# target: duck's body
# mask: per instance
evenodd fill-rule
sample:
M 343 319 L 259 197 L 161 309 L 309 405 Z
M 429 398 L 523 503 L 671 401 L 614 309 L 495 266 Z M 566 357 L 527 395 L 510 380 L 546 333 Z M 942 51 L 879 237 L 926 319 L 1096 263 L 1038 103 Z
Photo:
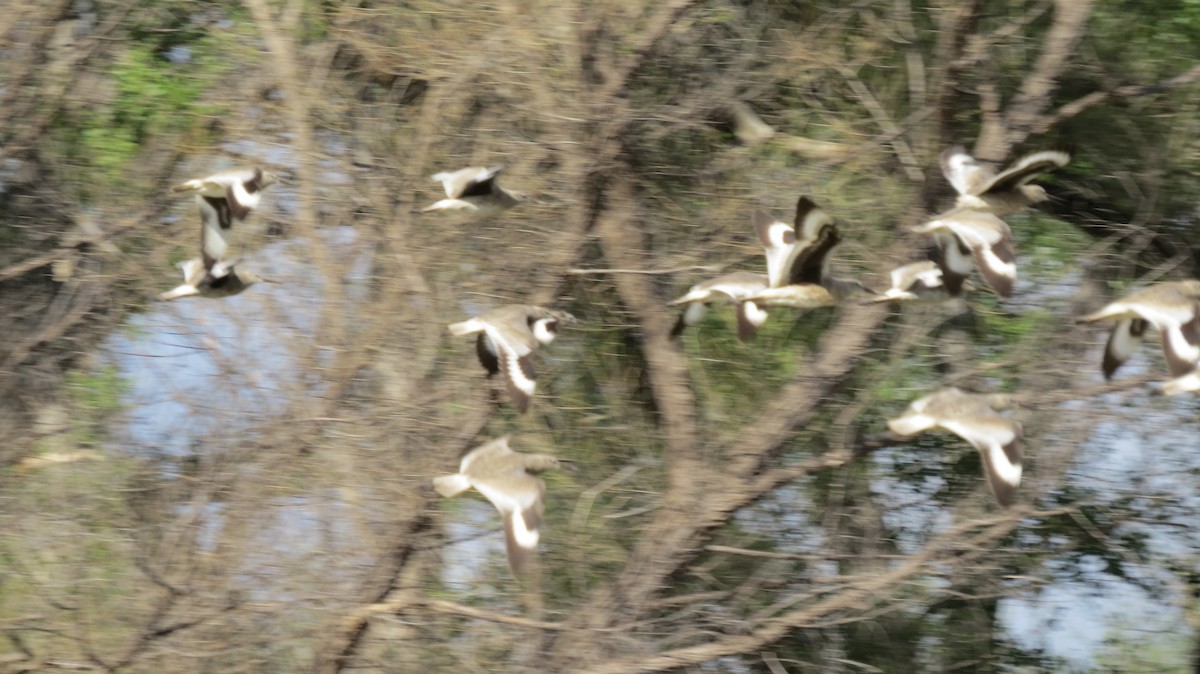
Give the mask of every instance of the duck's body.
M 447 198 L 438 201 L 422 210 L 422 212 L 443 211 L 459 211 L 479 215 L 493 214 L 509 209 L 524 200 L 523 194 L 506 190 L 499 185 L 498 178 L 504 167 L 485 168 L 481 167 L 469 167 L 450 172 L 441 172 L 433 175 L 430 179 L 442 183 Z
M 533 354 L 538 347 L 553 342 L 562 323 L 574 323 L 575 319 L 569 313 L 535 306 L 514 304 L 500 307 L 477 317 L 449 325 L 449 331 L 456 336 L 478 333 L 476 351 L 481 363 L 491 376 L 502 372 L 508 390 L 518 412 L 525 413 L 536 388 L 536 374 L 533 363 Z
M 1049 196 L 1043 187 L 1028 183 L 1040 174 L 1061 168 L 1070 162 L 1072 153 L 1068 150 L 1057 149 L 1035 152 L 1022 157 L 999 174 L 981 165 L 961 146 L 953 146 L 942 153 L 940 161 L 943 174 L 958 194 L 957 207 L 962 208 L 986 211 L 1002 217 L 1047 200 Z
M 222 298 L 239 294 L 256 283 L 267 281 L 254 272 L 236 268 L 237 262 L 217 263 L 211 270 L 205 267 L 203 258 L 196 258 L 182 262 L 179 266 L 183 273 L 184 283 L 177 287 L 160 295 L 160 299 L 167 301 L 192 296 L 199 296 L 209 298 Z
M 191 191 L 195 193 L 195 201 L 202 221 L 201 248 L 204 265 L 210 269 L 226 255 L 231 244 L 231 237 L 235 221 L 244 220 L 260 203 L 263 190 L 278 180 L 275 175 L 258 167 L 219 172 L 204 178 L 190 180 L 172 188 L 177 192 Z
M 784 306 L 803 309 L 831 306 L 859 292 L 871 293 L 860 282 L 836 278 L 831 275 L 832 253 L 842 241 L 841 233 L 832 217 L 807 196 L 801 196 L 797 203 L 794 226 L 775 220 L 760 210 L 754 214 L 755 231 L 764 249 L 767 262 L 769 287 L 745 298 L 761 306 Z
M 937 263 L 942 273 L 942 282 L 950 296 L 959 294 L 976 265 L 987 284 L 1001 297 L 1012 296 L 1017 274 L 1011 229 L 1002 219 L 988 211 L 968 209 L 956 209 L 940 215 L 917 227 L 912 231 L 933 235 L 938 247 Z
M 778 287 L 768 288 L 747 297 L 746 300 L 762 306 L 783 306 L 801 309 L 811 309 L 837 305 L 856 295 L 875 293 L 857 281 L 828 277 L 823 284 L 807 283 L 795 283 Z
M 1116 321 L 1106 345 L 1101 368 L 1106 378 L 1111 378 L 1117 369 L 1129 358 L 1140 343 L 1147 328 L 1152 325 L 1159 331 L 1165 360 L 1172 377 L 1184 378 L 1192 374 L 1200 363 L 1200 280 L 1189 280 L 1164 283 L 1140 290 L 1107 305 L 1098 311 L 1078 319 L 1079 322 Z M 1177 392 L 1187 389 L 1188 378 L 1170 387 Z
M 558 459 L 548 455 L 538 455 L 514 452 L 509 448 L 509 438 L 505 436 L 473 449 L 463 457 L 457 474 L 433 478 L 435 488 L 443 497 L 453 497 L 471 487 L 483 494 L 499 511 L 503 519 L 509 564 L 514 575 L 520 575 L 529 568 L 530 563 L 536 553 L 544 511 L 543 498 L 546 483 L 536 475 L 559 466 Z
M 991 395 L 971 394 L 951 386 L 913 401 L 902 416 L 887 421 L 888 429 L 900 435 L 908 436 L 939 428 L 954 433 L 972 445 L 980 452 L 989 484 L 998 502 L 1006 507 L 1012 504 L 1022 474 L 1023 430 L 1019 423 L 1000 415 L 997 411 L 1011 406 L 1011 398 L 1003 394 Z
M 753 302 L 744 301 L 746 298 L 768 288 L 768 278 L 764 275 L 740 271 L 724 275 L 692 286 L 688 293 L 669 304 L 673 306 L 687 304 L 671 332 L 671 337 L 677 337 L 683 333 L 686 328 L 697 323 L 703 319 L 709 305 L 718 304 L 736 304 L 738 337 L 742 342 L 752 338 L 756 331 L 766 320 L 767 314 Z

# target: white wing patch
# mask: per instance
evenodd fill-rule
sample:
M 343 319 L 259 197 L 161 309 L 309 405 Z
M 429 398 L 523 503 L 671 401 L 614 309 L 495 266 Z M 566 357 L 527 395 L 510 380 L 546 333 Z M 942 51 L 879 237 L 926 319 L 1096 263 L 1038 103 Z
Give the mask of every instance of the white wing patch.
M 554 341 L 557 336 L 555 332 L 547 328 L 547 323 L 557 320 L 553 318 L 543 318 L 534 322 L 532 331 L 535 338 L 540 344 L 547 345 Z
M 505 341 L 500 331 L 489 325 L 485 324 L 485 331 L 497 348 L 498 356 L 505 365 L 505 371 L 510 381 L 516 389 L 527 396 L 532 397 L 536 389 L 536 381 L 526 374 L 521 360 L 533 351 L 523 344 L 513 345 Z
M 1187 392 L 1195 392 L 1200 391 L 1200 368 L 1199 368 L 1183 376 L 1164 382 L 1163 387 L 1164 394 L 1169 395 L 1175 395 Z
M 447 327 L 451 334 L 459 336 L 476 333 L 481 331 L 485 331 L 487 327 L 485 323 L 477 318 L 472 318 L 465 321 L 451 324 Z
M 241 180 L 233 180 L 230 186 L 234 197 L 238 204 L 244 208 L 253 210 L 258 208 L 261 198 L 261 190 L 254 193 L 249 193 L 245 188 L 245 183 Z
M 991 467 L 997 477 L 1002 481 L 1014 487 L 1019 486 L 1022 475 L 1022 465 L 1018 463 L 1013 463 L 1008 457 L 1003 445 L 993 444 L 987 448 L 987 465 Z
M 756 303 L 752 301 L 747 301 L 742 304 L 747 320 L 756 327 L 760 327 L 768 319 L 768 313 L 764 310 L 758 307 Z
M 1003 448 L 1016 440 L 1015 424 L 999 416 L 976 422 L 972 421 L 948 420 L 943 421 L 941 426 L 957 435 L 985 454 L 985 460 L 1000 480 L 1015 487 L 1021 482 L 1022 464 L 1011 462 Z
M 692 302 L 685 310 L 683 317 L 684 323 L 689 326 L 699 323 L 707 313 L 707 306 L 702 302 Z
M 458 201 L 458 197 L 472 184 L 484 181 L 493 176 L 495 171 L 485 168 L 469 167 L 450 172 L 440 172 L 432 176 L 432 180 L 441 182 L 448 199 L 436 203 L 425 210 L 440 210 L 448 207 L 438 205 L 449 202 L 456 202 L 463 205 L 453 206 L 449 208 L 476 208 L 466 202 Z
M 536 547 L 540 536 L 539 531 L 529 529 L 522 514 L 526 510 L 534 506 L 538 497 L 536 493 L 517 493 L 502 491 L 491 485 L 477 482 L 473 485 L 492 503 L 503 516 L 511 514 L 514 538 L 521 547 L 528 549 Z
M 938 424 L 935 418 L 914 412 L 890 420 L 886 423 L 890 430 L 901 435 L 913 435 L 933 428 Z
M 229 245 L 225 232 L 221 228 L 219 222 L 219 215 L 215 208 L 210 204 L 202 194 L 196 194 L 195 201 L 203 223 L 202 246 L 204 254 L 213 260 L 219 260 L 224 257 L 228 249 Z
M 1119 364 L 1127 361 L 1142 341 L 1142 337 L 1134 335 L 1132 331 L 1133 319 L 1129 318 L 1124 318 L 1117 323 L 1112 332 L 1106 348 L 1112 361 Z
M 452 497 L 457 495 L 469 488 L 471 484 L 469 480 L 465 475 L 459 473 L 457 474 L 436 477 L 433 481 L 436 491 L 444 497 Z
M 514 511 L 511 518 L 511 522 L 513 530 L 513 536 L 518 545 L 526 549 L 535 549 L 540 539 L 540 531 L 529 529 L 524 519 L 522 511 L 518 509 Z
M 949 182 L 959 195 L 968 195 L 972 193 L 972 185 L 978 181 L 978 176 L 982 168 L 974 158 L 964 152 L 956 152 L 947 157 L 944 166 L 944 175 Z
M 454 198 L 450 198 L 438 201 L 422 210 L 422 212 L 426 212 L 442 210 L 456 210 L 477 211 L 480 209 L 475 204 L 462 200 Z

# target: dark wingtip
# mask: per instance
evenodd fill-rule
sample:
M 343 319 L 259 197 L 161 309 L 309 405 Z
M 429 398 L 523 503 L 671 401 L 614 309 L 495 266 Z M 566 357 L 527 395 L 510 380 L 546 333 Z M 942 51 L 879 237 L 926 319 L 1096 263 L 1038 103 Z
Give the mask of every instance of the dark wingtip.
M 676 339 L 680 338 L 687 327 L 687 324 L 685 318 L 686 310 L 680 315 L 669 334 L 669 339 Z
M 799 237 L 803 224 L 809 213 L 819 208 L 817 205 L 808 195 L 803 195 L 798 198 L 795 213 L 794 226 L 797 232 L 797 237 Z
M 746 312 L 746 302 L 739 302 L 736 310 L 737 326 L 737 336 L 739 340 L 744 343 L 753 340 L 756 334 L 757 328 L 750 320 Z

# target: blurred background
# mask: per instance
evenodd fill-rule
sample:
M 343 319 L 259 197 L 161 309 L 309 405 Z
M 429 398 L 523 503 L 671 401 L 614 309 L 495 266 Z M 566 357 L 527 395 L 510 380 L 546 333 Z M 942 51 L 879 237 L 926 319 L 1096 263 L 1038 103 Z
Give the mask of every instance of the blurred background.
M 6 4 L 0 32 L 0 671 L 215 672 L 1200 672 L 1199 401 L 1156 395 L 1167 371 L 1153 339 L 1107 384 L 1099 367 L 1106 332 L 1073 319 L 1140 285 L 1196 276 L 1200 238 L 1200 4 L 1187 0 L 564 1 L 56 0 Z M 805 312 L 777 309 L 754 342 L 739 344 L 728 308 L 671 342 L 672 300 L 693 284 L 731 270 L 765 271 L 750 219 L 756 207 L 789 222 L 798 196 L 811 194 L 842 226 L 834 273 L 882 288 L 892 267 L 925 258 L 928 241 L 904 231 L 954 201 L 937 163 L 943 148 L 959 143 L 993 166 L 1046 146 L 1075 145 L 1070 166 L 1041 180 L 1055 200 L 1011 217 L 1021 277 L 1011 301 L 980 291 L 963 304 L 855 305 Z M 997 509 L 973 448 L 947 433 L 881 446 L 870 439 L 914 399 L 942 385 L 1021 395 L 1027 459 L 1017 508 Z M 169 186 L 240 165 L 264 167 L 282 176 L 243 227 L 243 264 L 273 281 L 232 298 L 158 302 L 200 243 L 196 206 Z M 510 432 L 514 450 L 556 454 L 575 469 L 549 473 L 538 573 L 518 583 L 506 567 L 499 517 L 475 492 L 444 502 L 430 487 L 468 448 Z M 530 414 L 519 416 L 476 361 L 472 339 L 450 337 L 445 325 L 512 301 L 558 307 L 581 319 L 538 353 L 539 387 Z M 501 184 L 531 199 L 493 218 L 414 213 L 444 195 L 430 175 L 467 166 L 505 166 Z

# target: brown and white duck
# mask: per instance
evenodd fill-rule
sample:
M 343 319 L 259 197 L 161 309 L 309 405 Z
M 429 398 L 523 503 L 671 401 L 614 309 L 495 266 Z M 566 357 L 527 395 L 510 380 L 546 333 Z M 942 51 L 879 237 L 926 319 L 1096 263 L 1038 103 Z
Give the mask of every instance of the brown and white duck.
M 954 433 L 972 445 L 980 452 L 989 484 L 998 502 L 1006 507 L 1012 504 L 1022 476 L 1023 430 L 1020 423 L 999 414 L 997 410 L 1007 409 L 1012 403 L 1011 396 L 1004 394 L 971 394 L 950 386 L 915 400 L 902 415 L 888 421 L 887 426 L 894 433 L 905 436 L 915 435 L 929 430 L 940 429 Z
M 543 496 L 547 487 L 538 474 L 559 466 L 559 461 L 553 456 L 522 453 L 511 450 L 508 435 L 474 448 L 462 457 L 458 473 L 434 478 L 435 489 L 444 497 L 453 497 L 472 487 L 481 493 L 496 507 L 503 519 L 508 560 L 512 574 L 520 576 L 528 569 L 537 552 L 544 512 Z
M 526 197 L 523 193 L 506 190 L 499 185 L 498 178 L 504 167 L 485 168 L 481 167 L 470 167 L 453 171 L 434 174 L 431 179 L 442 183 L 447 198 L 440 200 L 425 208 L 420 212 L 445 211 L 462 211 L 480 215 L 491 215 L 508 209 L 524 201 Z
M 1002 171 L 998 173 L 982 165 L 959 144 L 945 150 L 940 157 L 941 168 L 945 177 L 958 193 L 957 207 L 986 211 L 1001 217 L 1014 213 L 1022 209 L 1048 200 L 1049 196 L 1042 186 L 1029 183 L 1038 175 L 1064 167 L 1070 162 L 1073 153 L 1068 149 L 1044 150 L 1027 154 Z
M 1115 323 L 1106 345 L 1101 368 L 1106 378 L 1111 378 L 1115 372 L 1132 354 L 1142 340 L 1147 327 L 1154 326 L 1160 333 L 1163 352 L 1170 374 L 1177 380 L 1168 387 L 1175 393 L 1191 390 L 1190 383 L 1200 362 L 1200 280 L 1191 279 L 1180 281 L 1163 283 L 1140 290 L 1107 305 L 1098 311 L 1076 320 L 1082 323 L 1111 321 Z
M 477 333 L 476 354 L 490 376 L 499 373 L 503 375 L 507 389 L 518 412 L 527 412 L 530 401 L 536 390 L 536 374 L 533 363 L 533 355 L 538 347 L 553 342 L 562 324 L 573 324 L 577 320 L 569 313 L 537 306 L 513 304 L 502 306 L 470 319 L 448 325 L 449 331 L 458 336 Z

